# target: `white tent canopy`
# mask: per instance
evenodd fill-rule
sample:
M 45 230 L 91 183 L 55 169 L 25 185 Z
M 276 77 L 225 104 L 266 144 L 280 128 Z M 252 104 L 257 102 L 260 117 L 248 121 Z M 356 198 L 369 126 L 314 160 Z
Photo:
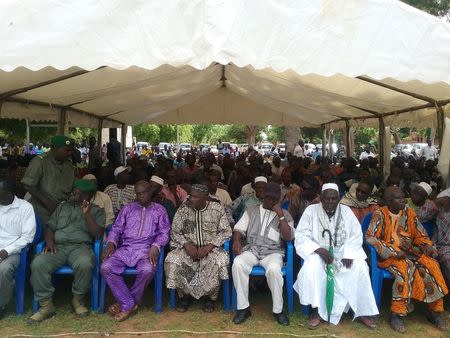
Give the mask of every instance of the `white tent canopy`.
M 67 111 L 67 118 L 72 125 L 97 127 L 97 118 L 105 119 L 103 126 L 143 123 L 233 123 L 240 124 L 318 126 L 346 120 L 355 125 L 378 125 L 378 120 L 373 118 L 385 114 L 388 125 L 414 123 L 414 126 L 436 126 L 435 108 L 450 103 L 450 24 L 394 0 L 282 0 L 278 1 L 238 0 L 171 0 L 161 1 L 81 0 L 77 1 L 45 0 L 2 0 L 0 4 L 0 40 L 2 44 L 0 56 L 0 117 L 26 118 L 32 120 L 58 120 L 61 110 Z M 413 113 L 397 114 L 413 107 L 422 107 Z

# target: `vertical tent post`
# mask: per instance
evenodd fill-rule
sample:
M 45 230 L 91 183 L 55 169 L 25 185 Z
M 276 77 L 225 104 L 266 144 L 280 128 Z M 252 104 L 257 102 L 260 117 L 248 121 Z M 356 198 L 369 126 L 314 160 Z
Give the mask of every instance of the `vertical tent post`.
M 323 159 L 326 155 L 326 141 L 327 131 L 325 127 L 326 126 L 323 126 L 322 131 L 322 157 Z
M 350 127 L 349 130 L 349 151 L 350 157 L 353 157 L 355 153 L 355 129 L 354 127 Z
M 332 145 L 334 137 L 334 133 L 333 129 L 330 128 L 328 131 L 328 136 L 329 134 L 328 141 L 328 154 L 331 161 L 332 161 L 333 157 L 333 149 Z
M 99 118 L 98 121 L 98 128 L 97 143 L 98 147 L 97 148 L 97 157 L 98 159 L 102 159 L 102 136 L 103 122 L 103 118 Z
M 126 124 L 121 124 L 121 157 L 124 164 L 125 166 L 126 164 L 126 146 L 127 130 L 128 128 Z
M 378 117 L 379 127 L 378 151 L 379 151 L 379 165 L 382 170 L 383 179 L 384 181 L 384 153 L 385 145 L 384 147 L 385 139 L 385 125 L 383 117 Z
M 347 158 L 351 157 L 351 153 L 350 130 L 350 125 L 349 120 L 345 120 L 344 137 L 344 143 L 346 152 L 346 156 Z
M 442 149 L 442 143 L 444 135 L 445 123 L 445 117 L 444 112 L 442 106 L 438 105 L 436 101 L 435 103 L 435 107 L 437 116 L 437 128 L 436 133 L 439 138 L 439 149 Z
M 383 180 L 390 175 L 390 149 L 391 143 L 390 145 L 391 134 L 390 127 L 385 125 L 384 118 L 380 116 L 378 117 L 379 123 L 379 164 L 382 171 L 382 176 Z
M 65 108 L 61 108 L 59 115 L 58 128 L 58 134 L 63 135 L 67 135 L 68 133 L 68 120 L 67 109 Z
M 29 121 L 28 119 L 24 120 L 26 121 L 26 153 L 29 154 L 30 152 L 30 128 Z

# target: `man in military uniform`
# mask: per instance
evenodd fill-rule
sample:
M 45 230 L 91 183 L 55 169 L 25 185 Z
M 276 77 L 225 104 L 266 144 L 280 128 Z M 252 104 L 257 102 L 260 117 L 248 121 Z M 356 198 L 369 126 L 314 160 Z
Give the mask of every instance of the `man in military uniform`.
M 69 264 L 74 272 L 74 280 L 72 288 L 73 297 L 72 302 L 75 312 L 80 318 L 90 314 L 83 301 L 85 295 L 89 292 L 92 281 L 92 272 L 95 262 L 95 258 L 92 248 L 93 240 L 103 235 L 105 220 L 105 214 L 104 210 L 89 202 L 97 188 L 95 182 L 81 179 L 75 181 L 73 191 L 69 199 L 59 205 L 49 219 L 45 234 L 46 247 L 43 252 L 34 259 L 31 265 L 31 276 L 30 281 L 36 298 L 40 304 L 40 309 L 29 319 L 30 323 L 42 321 L 54 315 L 55 311 L 52 301 L 52 297 L 54 290 L 52 283 L 52 273 L 61 266 Z
M 51 149 L 47 154 L 36 156 L 30 163 L 21 182 L 32 197 L 30 201 L 34 208 L 36 214 L 40 217 L 43 224 L 47 224 L 49 218 L 60 202 L 66 200 L 69 196 L 72 190 L 74 179 L 74 168 L 71 161 L 73 146 L 69 138 L 63 135 L 56 135 L 51 140 Z

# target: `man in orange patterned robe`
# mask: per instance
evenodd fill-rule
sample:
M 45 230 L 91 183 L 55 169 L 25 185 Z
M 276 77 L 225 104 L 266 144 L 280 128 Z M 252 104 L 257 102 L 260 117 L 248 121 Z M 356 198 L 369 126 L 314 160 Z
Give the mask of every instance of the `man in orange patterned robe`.
M 406 206 L 405 199 L 402 191 L 396 185 L 386 189 L 384 198 L 387 205 L 374 212 L 365 240 L 375 247 L 380 259 L 378 266 L 392 273 L 395 279 L 393 284 L 390 325 L 396 331 L 405 332 L 403 318 L 407 315 L 411 300 L 421 301 L 427 303 L 429 311 L 428 319 L 440 330 L 447 330 L 447 325 L 442 315 L 444 308 L 443 298 L 448 292 L 446 284 L 438 263 L 433 257 L 437 257 L 437 251 L 428 237 L 422 225 L 418 220 L 414 210 Z

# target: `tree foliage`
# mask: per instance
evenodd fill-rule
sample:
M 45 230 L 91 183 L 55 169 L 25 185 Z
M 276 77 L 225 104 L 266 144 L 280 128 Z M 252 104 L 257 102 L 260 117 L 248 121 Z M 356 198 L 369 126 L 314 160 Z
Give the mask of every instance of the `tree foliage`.
M 10 119 L 1 119 L 0 135 L 0 139 L 3 139 L 8 142 L 13 142 L 19 144 L 26 143 L 26 120 Z M 52 136 L 54 136 L 57 132 L 56 124 L 54 127 L 30 127 L 30 143 L 49 143 Z M 69 128 L 69 136 L 78 143 L 79 143 L 87 138 L 91 135 L 97 136 L 97 129 L 93 128 Z M 33 123 L 33 125 L 38 125 L 38 123 Z
M 376 142 L 378 139 L 378 129 L 376 128 L 356 128 L 355 133 L 355 144 L 360 145 L 367 145 L 367 144 Z
M 448 16 L 450 11 L 450 0 L 401 0 L 404 2 L 423 11 L 427 12 L 432 15 L 441 17 Z

